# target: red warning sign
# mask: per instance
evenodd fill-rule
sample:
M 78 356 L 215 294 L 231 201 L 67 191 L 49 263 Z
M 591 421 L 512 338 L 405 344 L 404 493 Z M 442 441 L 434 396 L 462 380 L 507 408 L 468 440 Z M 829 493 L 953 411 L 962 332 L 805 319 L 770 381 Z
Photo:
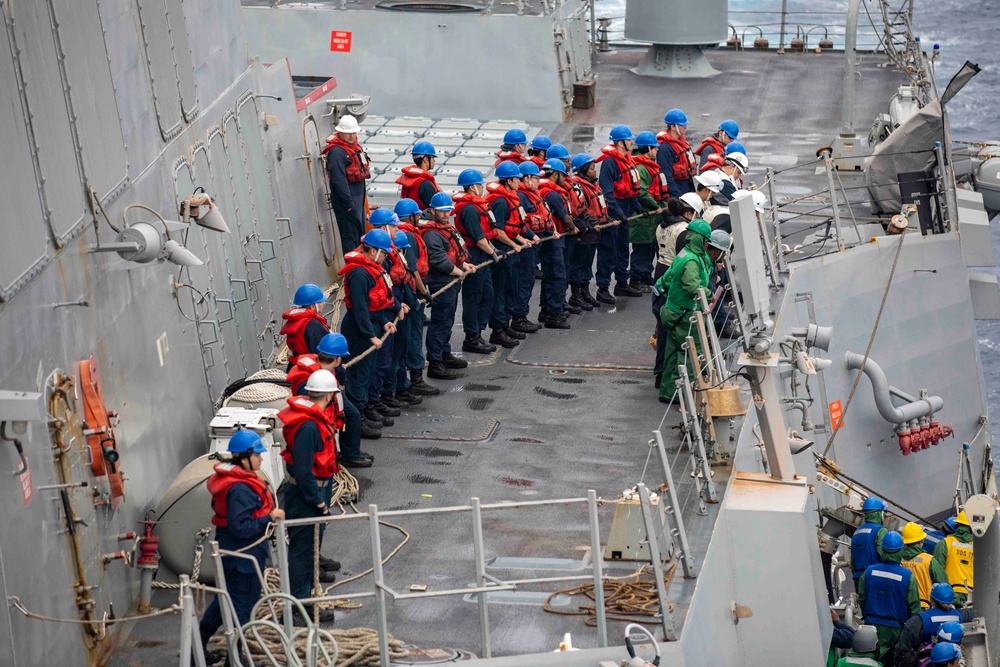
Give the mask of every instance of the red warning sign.
M 30 465 L 26 465 L 26 469 L 24 473 L 19 476 L 23 503 L 26 507 L 30 503 L 33 497 L 33 487 L 30 469 Z
M 351 52 L 352 32 L 342 31 L 332 31 L 331 36 L 330 50 L 337 52 Z
M 831 427 L 835 431 L 843 426 L 843 412 L 841 402 L 842 401 L 839 400 L 832 402 L 829 404 Z

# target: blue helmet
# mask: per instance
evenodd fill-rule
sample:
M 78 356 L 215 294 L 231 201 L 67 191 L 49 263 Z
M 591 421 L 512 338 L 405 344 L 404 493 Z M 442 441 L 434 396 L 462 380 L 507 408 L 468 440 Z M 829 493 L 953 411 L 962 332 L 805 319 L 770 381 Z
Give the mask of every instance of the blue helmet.
M 739 133 L 739 126 L 735 121 L 726 119 L 720 124 L 719 129 L 726 133 L 732 140 L 737 140 Z
M 885 535 L 882 541 L 882 548 L 884 552 L 889 553 L 899 552 L 904 546 L 901 534 L 895 531 L 888 531 Z
M 877 497 L 871 496 L 866 499 L 863 504 L 862 507 L 863 512 L 880 511 L 885 511 L 885 505 L 883 501 Z
M 424 156 L 437 157 L 436 149 L 429 141 L 418 141 L 413 147 L 411 151 L 411 156 Z
M 567 148 L 561 144 L 553 144 L 546 152 L 546 157 L 549 159 L 570 159 L 570 154 Z
M 244 429 L 238 429 L 231 437 L 228 443 L 228 451 L 233 454 L 254 453 L 265 454 L 267 450 L 258 434 L 252 430 Z
M 294 306 L 303 307 L 326 301 L 326 298 L 321 289 L 316 284 L 304 284 L 295 291 L 293 302 Z
M 657 147 L 659 143 L 656 138 L 656 135 L 651 131 L 643 131 L 636 135 L 635 145 L 639 147 Z
M 387 208 L 377 208 L 371 212 L 369 222 L 374 227 L 382 227 L 388 225 L 399 225 L 399 219 L 396 213 Z
M 410 216 L 410 215 L 419 214 L 421 210 L 415 201 L 409 198 L 403 198 L 397 202 L 393 210 L 397 217 L 402 218 Z
M 536 176 L 540 175 L 540 171 L 536 163 L 532 161 L 526 161 L 519 164 L 518 167 L 521 176 Z
M 466 187 L 474 185 L 483 184 L 484 182 L 481 172 L 475 169 L 470 168 L 462 171 L 459 175 L 457 184 L 461 187 Z
M 346 339 L 341 333 L 329 333 L 323 337 L 317 347 L 317 352 L 329 357 L 340 357 L 349 355 L 348 344 Z
M 538 150 L 547 151 L 552 145 L 551 139 L 549 137 L 542 135 L 538 135 L 531 140 L 530 147 Z
M 450 196 L 443 192 L 436 192 L 432 197 L 430 203 L 430 209 L 449 211 L 454 210 L 454 205 Z
M 566 167 L 561 159 L 550 158 L 543 164 L 543 169 L 550 171 L 558 172 L 563 174 L 567 173 Z
M 409 241 L 407 236 L 404 232 L 400 231 L 395 234 L 394 239 L 394 244 L 397 249 L 406 249 L 410 247 Z
M 954 604 L 954 591 L 951 585 L 947 583 L 937 583 L 932 587 L 930 595 L 932 601 L 949 605 Z
M 571 167 L 575 172 L 579 172 L 586 165 L 595 161 L 593 157 L 585 153 L 579 153 L 572 158 Z
M 503 138 L 503 144 L 510 145 L 527 144 L 527 139 L 525 133 L 521 129 L 513 128 L 506 132 Z
M 667 111 L 664 117 L 664 123 L 668 125 L 673 125 L 688 126 L 688 120 L 685 113 L 681 109 L 674 108 Z
M 496 167 L 495 174 L 498 179 L 520 178 L 521 174 L 518 164 L 512 161 L 503 161 Z
M 930 665 L 945 664 L 957 658 L 961 657 L 962 653 L 960 648 L 957 644 L 949 642 L 939 642 L 933 646 L 930 652 Z
M 613 127 L 609 135 L 609 139 L 613 142 L 629 140 L 634 140 L 635 138 L 630 128 L 624 125 L 618 125 Z
M 725 154 L 729 155 L 733 153 L 740 153 L 746 155 L 745 147 L 739 141 L 734 141 L 726 146 L 725 150 Z
M 389 234 L 383 229 L 374 229 L 366 233 L 362 238 L 362 242 L 366 245 L 388 252 L 392 250 L 392 246 Z
M 950 533 L 954 533 L 957 528 L 957 524 L 956 522 L 957 516 L 952 516 L 944 520 L 944 526 Z
M 938 630 L 937 635 L 938 639 L 943 642 L 948 642 L 952 644 L 960 644 L 964 637 L 964 628 L 960 622 L 950 621 L 941 625 Z

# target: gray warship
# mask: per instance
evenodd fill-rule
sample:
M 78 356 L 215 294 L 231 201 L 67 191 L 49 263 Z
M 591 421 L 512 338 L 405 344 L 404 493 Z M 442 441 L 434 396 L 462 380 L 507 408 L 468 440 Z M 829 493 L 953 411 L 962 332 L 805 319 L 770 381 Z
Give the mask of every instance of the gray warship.
M 338 117 L 356 115 L 372 165 L 371 205 L 392 205 L 411 144 L 429 139 L 445 154 L 435 176 L 446 192 L 469 166 L 490 174 L 503 131 L 515 126 L 594 154 L 614 124 L 658 130 L 667 107 L 686 108 L 692 139 L 736 118 L 751 162 L 744 186 L 768 195 L 761 212 L 746 195 L 729 204 L 737 249 L 727 266 L 737 337 L 727 340 L 706 320 L 703 371 L 666 412 L 652 390 L 651 314 L 646 299 L 630 299 L 571 318 L 572 331 L 542 331 L 515 348 L 472 361 L 463 379 L 441 383 L 442 394 L 410 409 L 370 449 L 377 463 L 348 482 L 322 551 L 344 562 L 337 586 L 322 595 L 338 602 L 339 664 L 647 665 L 793 665 L 825 663 L 832 630 L 830 608 L 855 625 L 858 614 L 845 548 L 868 495 L 883 497 L 899 520 L 935 526 L 962 505 L 971 516 L 980 569 L 965 664 L 994 665 L 1000 652 L 1000 542 L 987 400 L 975 322 L 1000 318 L 990 219 L 1000 210 L 1000 146 L 951 140 L 947 105 L 979 72 L 971 63 L 941 78 L 938 52 L 915 39 L 912 2 L 853 2 L 821 39 L 807 16 L 776 9 L 778 37 L 728 12 L 726 0 L 687 3 L 627 0 L 623 45 L 597 5 L 586 0 L 328 0 L 306 3 L 223 0 L 17 0 L 1 4 L 0 63 L 8 122 L 2 126 L 4 233 L 0 251 L 0 418 L 6 515 L 0 526 L 0 665 L 204 665 L 194 628 L 219 552 L 207 531 L 206 456 L 237 423 L 251 424 L 280 448 L 272 394 L 228 396 L 243 379 L 283 365 L 278 317 L 301 282 L 334 287 L 343 252 L 330 208 L 322 145 Z M 269 658 L 230 633 L 230 658 L 241 664 L 290 664 L 280 649 Z M 287 561 L 279 521 L 273 561 Z M 640 601 L 626 606 L 611 591 L 628 591 Z M 268 473 L 277 485 L 283 472 L 274 456 Z

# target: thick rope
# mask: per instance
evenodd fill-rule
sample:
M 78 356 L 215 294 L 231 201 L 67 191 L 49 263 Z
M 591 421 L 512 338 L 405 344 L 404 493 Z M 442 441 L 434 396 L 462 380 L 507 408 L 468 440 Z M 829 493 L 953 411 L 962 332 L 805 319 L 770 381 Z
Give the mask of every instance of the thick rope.
M 650 579 L 642 580 L 642 576 L 648 573 L 649 566 L 644 566 L 632 574 L 624 577 L 604 577 L 605 615 L 608 620 L 657 625 L 662 622 L 655 617 L 660 613 L 660 603 L 655 580 Z M 592 627 L 596 626 L 596 598 L 593 582 L 588 582 L 576 587 L 554 591 L 546 600 L 543 609 L 553 614 L 585 616 L 585 625 Z M 553 608 L 550 603 L 559 595 L 572 597 L 582 595 L 595 604 L 583 603 L 573 610 Z M 664 574 L 664 587 L 668 588 L 677 567 L 677 561 Z M 673 612 L 673 604 L 668 601 L 669 611 Z

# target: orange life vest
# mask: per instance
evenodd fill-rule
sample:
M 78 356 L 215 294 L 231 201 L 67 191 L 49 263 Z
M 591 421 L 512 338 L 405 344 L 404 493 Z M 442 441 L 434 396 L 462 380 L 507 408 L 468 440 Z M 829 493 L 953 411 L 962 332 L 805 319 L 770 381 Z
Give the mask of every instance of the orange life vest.
M 524 223 L 524 214 L 517 196 L 516 191 L 510 191 L 498 182 L 491 182 L 486 184 L 487 193 L 486 198 L 487 204 L 490 205 L 499 198 L 505 198 L 509 206 L 508 220 L 503 221 L 505 234 L 511 239 L 521 235 L 523 231 Z
M 293 364 L 297 356 L 311 352 L 305 341 L 305 333 L 307 325 L 310 321 L 319 321 L 329 333 L 329 327 L 324 317 L 310 307 L 295 307 L 283 313 L 282 317 L 285 321 L 279 333 L 286 336 L 286 343 L 292 355 L 289 360 Z
M 720 155 L 712 152 L 708 157 L 704 165 L 700 168 L 699 172 L 703 172 L 715 169 L 720 169 L 724 164 L 724 158 Z
M 287 375 L 287 379 L 291 384 L 292 396 L 297 396 L 302 386 L 314 372 L 321 369 L 316 354 L 301 355 Z M 338 430 L 342 430 L 345 424 L 343 408 L 340 402 L 335 400 L 326 409 L 328 421 Z
M 660 144 L 668 143 L 678 159 L 673 163 L 672 176 L 675 181 L 683 181 L 692 178 L 697 172 L 697 161 L 686 139 L 678 137 L 674 137 L 665 130 L 657 134 L 657 139 Z
M 252 517 L 256 519 L 269 515 L 275 508 L 274 496 L 267 481 L 256 474 L 248 471 L 234 463 L 222 462 L 215 465 L 213 475 L 206 481 L 206 488 L 212 496 L 212 506 L 214 514 L 210 522 L 216 526 L 223 527 L 227 526 L 227 495 L 230 488 L 239 483 L 245 484 L 253 490 L 261 500 L 262 506 L 253 512 Z
M 307 421 L 312 421 L 317 425 L 323 446 L 322 450 L 314 454 L 312 471 L 316 478 L 329 478 L 341 470 L 337 460 L 337 445 L 334 425 L 330 422 L 328 412 L 322 410 L 309 398 L 301 396 L 294 396 L 287 400 L 288 406 L 278 413 L 278 418 L 284 424 L 282 432 L 287 448 L 281 452 L 281 456 L 288 466 L 292 466 L 294 441 L 297 431 Z
M 608 220 L 606 203 L 602 192 L 597 184 L 577 175 L 573 177 L 572 186 L 578 196 L 580 203 L 578 214 L 581 218 L 585 213 L 590 216 L 602 224 Z
M 648 189 L 649 194 L 658 202 L 665 201 L 668 197 L 667 181 L 665 176 L 656 161 L 651 159 L 646 155 L 635 155 L 633 158 L 635 163 L 643 165 L 648 171 L 651 177 L 651 182 Z
M 707 149 L 709 154 L 716 153 L 714 154 L 725 155 L 725 146 L 717 139 L 713 135 L 705 138 L 699 147 L 693 152 L 700 157 Z
M 479 215 L 483 235 L 486 239 L 491 241 L 497 238 L 497 232 L 493 224 L 493 217 L 489 209 L 488 200 L 484 197 L 477 197 L 468 192 L 454 194 L 452 198 L 455 203 L 454 215 L 456 229 L 463 238 L 467 248 L 477 247 L 475 241 L 471 240 L 461 221 L 461 212 L 465 206 L 472 205 Z
M 441 234 L 448 242 L 447 257 L 457 267 L 461 268 L 462 264 L 468 261 L 469 256 L 465 249 L 464 239 L 452 225 L 448 224 L 443 224 L 436 221 L 422 220 L 419 229 L 422 236 L 431 233 Z
M 435 192 L 440 191 L 433 174 L 415 165 L 403 167 L 400 177 L 395 182 L 401 185 L 401 198 L 411 198 L 422 210 L 430 207 L 430 201 L 426 202 L 422 201 L 419 195 L 420 185 L 427 180 L 434 188 Z
M 555 227 L 553 223 L 551 213 L 543 199 L 539 190 L 528 187 L 523 182 L 519 185 L 518 192 L 524 192 L 530 202 L 536 211 L 525 215 L 525 224 L 534 232 L 538 234 L 552 231 Z
M 401 223 L 397 226 L 399 230 L 412 234 L 415 238 L 418 255 L 417 264 L 417 270 L 421 278 L 426 278 L 428 274 L 429 268 L 426 245 L 423 240 L 417 227 L 409 223 Z
M 495 167 L 504 161 L 510 161 L 519 164 L 528 161 L 529 159 L 526 155 L 513 151 L 501 151 L 496 152 L 497 158 L 493 166 Z
M 347 155 L 348 161 L 346 172 L 346 178 L 349 183 L 355 183 L 370 179 L 370 161 L 368 156 L 357 140 L 353 143 L 348 143 L 343 140 L 335 133 L 321 152 L 325 154 L 334 147 L 339 147 L 343 149 Z
M 547 197 L 550 192 L 555 192 L 562 200 L 563 205 L 572 216 L 572 209 L 569 199 L 569 194 L 566 189 L 555 183 L 552 179 L 540 178 L 538 189 L 543 199 Z M 556 230 L 560 233 L 567 231 L 564 221 L 552 214 L 552 219 Z
M 621 155 L 614 144 L 602 147 L 601 154 L 596 161 L 601 162 L 610 159 L 616 163 L 620 172 L 619 179 L 613 184 L 613 196 L 617 199 L 626 199 L 638 196 L 640 190 L 638 175 L 631 155 Z
M 392 285 L 391 279 L 381 266 L 371 261 L 359 250 L 355 250 L 344 255 L 345 265 L 338 271 L 338 275 L 345 277 L 345 283 L 344 287 L 345 293 L 344 303 L 351 309 L 350 289 L 346 281 L 346 276 L 352 271 L 359 268 L 363 269 L 373 278 L 375 283 L 368 296 L 369 306 L 369 311 L 374 312 L 393 306 L 394 300 L 391 289 Z

